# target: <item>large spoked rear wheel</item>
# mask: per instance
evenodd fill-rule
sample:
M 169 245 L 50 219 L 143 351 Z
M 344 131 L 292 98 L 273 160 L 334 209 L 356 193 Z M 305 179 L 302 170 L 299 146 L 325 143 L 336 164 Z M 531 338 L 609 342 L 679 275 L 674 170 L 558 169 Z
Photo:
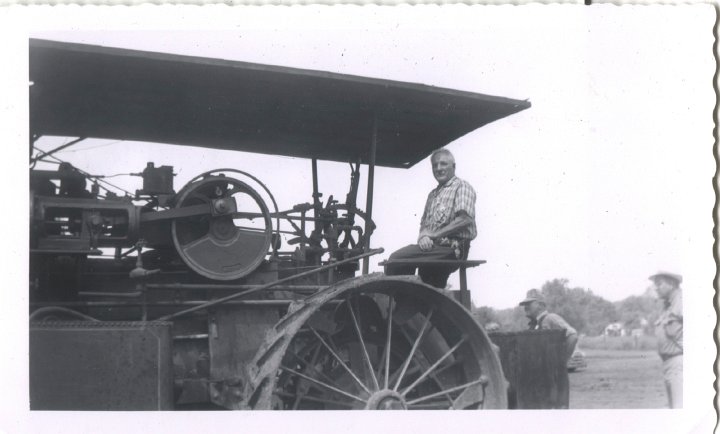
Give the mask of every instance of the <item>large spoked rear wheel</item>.
M 246 406 L 259 409 L 470 409 L 507 407 L 505 382 L 498 359 L 486 334 L 463 307 L 439 291 L 411 277 L 372 275 L 344 282 L 295 305 L 270 335 L 253 362 L 256 369 L 251 379 Z

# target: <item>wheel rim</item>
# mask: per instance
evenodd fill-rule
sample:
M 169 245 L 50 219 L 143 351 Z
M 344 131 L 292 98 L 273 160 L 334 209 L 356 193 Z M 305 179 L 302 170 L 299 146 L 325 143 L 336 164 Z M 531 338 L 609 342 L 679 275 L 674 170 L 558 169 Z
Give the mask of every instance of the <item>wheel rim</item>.
M 282 319 L 254 361 L 257 371 L 250 383 L 249 400 L 246 405 L 255 408 L 295 409 L 423 409 L 506 408 L 505 383 L 497 357 L 485 333 L 462 306 L 435 289 L 405 276 L 391 277 L 380 276 L 363 277 L 343 283 L 294 306 L 290 313 Z

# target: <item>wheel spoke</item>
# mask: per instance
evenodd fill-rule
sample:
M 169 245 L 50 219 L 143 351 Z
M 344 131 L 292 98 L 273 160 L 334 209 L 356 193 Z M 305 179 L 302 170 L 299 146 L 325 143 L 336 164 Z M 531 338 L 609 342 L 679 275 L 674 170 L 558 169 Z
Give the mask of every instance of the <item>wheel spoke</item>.
M 482 404 L 484 403 L 484 384 L 478 384 L 469 387 L 462 392 L 457 398 L 453 400 L 452 408 L 457 409 L 463 409 L 476 404 L 481 404 L 480 408 L 482 408 Z
M 312 368 L 314 372 L 314 365 L 317 359 L 320 350 L 320 346 L 317 346 L 314 351 L 311 360 L 305 367 L 304 371 L 307 372 L 309 368 Z M 307 394 L 298 392 L 293 403 L 293 410 L 297 409 L 298 406 L 303 397 Z M 298 384 L 298 389 L 301 389 L 299 385 Z
M 382 376 L 384 369 L 384 362 L 386 357 L 386 353 L 388 349 L 386 344 L 381 355 L 379 359 L 379 362 L 377 367 L 375 371 L 376 376 L 380 382 Z M 387 385 L 385 385 L 385 388 L 387 388 Z
M 433 314 L 436 308 L 433 306 L 427 315 L 420 331 L 411 349 L 410 353 L 405 361 L 401 372 L 393 389 L 396 392 L 410 363 L 418 346 L 424 335 L 426 329 Z
M 356 330 L 361 347 L 363 356 L 366 363 L 375 387 L 375 390 L 379 390 L 379 385 L 376 377 L 374 371 L 362 334 L 356 315 L 355 316 L 353 305 L 350 298 L 348 300 L 348 306 L 355 329 Z
M 435 373 L 431 374 L 430 377 L 442 391 L 445 387 L 437 376 L 437 374 L 443 372 L 450 367 L 453 367 L 457 362 L 450 364 L 445 366 L 441 368 Z M 417 369 L 408 372 L 413 373 L 424 369 L 423 364 L 424 362 L 426 367 L 430 363 L 426 360 L 415 360 L 415 362 Z M 400 329 L 404 337 L 409 341 L 413 340 L 412 339 L 404 328 L 400 327 Z M 445 398 L 452 406 L 453 399 L 449 394 L 445 394 Z M 435 326 L 431 326 L 431 328 Z
M 235 227 L 241 232 L 246 232 L 252 234 L 261 233 L 265 234 L 264 233 L 268 232 L 268 228 L 259 228 L 248 226 L 240 226 L 236 224 L 235 223 Z
M 422 367 L 416 362 L 415 362 L 413 367 L 407 369 L 405 373 L 405 377 L 407 377 L 415 374 L 422 371 Z M 390 377 L 389 382 L 391 383 L 395 382 L 398 378 L 402 369 L 403 368 L 398 368 Z
M 331 384 L 336 382 L 335 381 L 326 375 L 324 372 L 313 369 L 313 372 L 318 374 Z M 308 366 L 308 361 L 307 361 L 303 359 L 295 352 L 291 350 L 288 350 L 292 356 L 302 363 L 306 366 Z M 320 348 L 320 345 L 318 345 L 317 348 Z
M 304 374 L 287 367 L 283 365 L 281 368 L 282 369 L 316 384 L 324 388 L 343 395 L 353 399 L 361 402 L 366 403 L 366 401 L 359 397 L 347 392 L 330 385 L 319 380 L 308 376 Z
M 427 377 L 430 374 L 448 357 L 462 345 L 466 341 L 468 337 L 467 335 L 463 335 L 459 342 L 457 343 L 435 362 L 419 377 L 409 386 L 401 393 L 403 397 L 411 390 Z
M 405 379 L 417 373 L 422 372 L 423 366 L 416 360 L 413 361 L 413 366 L 407 370 L 405 374 Z M 436 378 L 437 373 L 444 372 L 448 367 L 442 367 L 435 373 L 430 374 L 430 378 L 434 381 L 436 385 L 439 389 L 443 389 L 445 386 L 441 383 L 437 377 Z M 393 373 L 390 378 L 390 382 L 394 382 L 398 378 L 399 370 Z M 452 396 L 446 394 L 445 399 L 449 404 L 453 402 Z
M 227 214 L 229 215 L 234 219 L 243 219 L 252 220 L 259 217 L 263 217 L 263 214 L 259 212 L 253 212 L 241 211 L 240 210 Z
M 386 337 L 386 341 L 377 367 L 375 371 L 378 379 L 384 378 L 384 389 L 388 389 L 388 384 L 389 366 L 386 368 L 385 362 L 387 357 L 388 366 L 389 364 L 389 358 L 388 354 L 391 354 L 391 339 L 389 334 Z M 388 296 L 388 313 L 387 311 L 386 316 L 388 323 L 388 333 L 392 333 L 391 332 L 392 328 L 391 322 L 392 318 L 392 306 L 393 300 L 391 296 Z M 385 371 L 385 375 L 383 377 L 383 371 Z
M 209 234 L 207 234 L 203 236 L 186 244 L 182 246 L 183 251 L 187 252 L 187 251 L 192 249 L 200 245 L 208 242 L 212 243 L 212 239 Z
M 445 394 L 464 389 L 468 388 L 474 385 L 487 382 L 487 380 L 483 375 L 479 379 L 457 386 L 421 397 L 415 399 L 407 402 L 407 405 L 411 405 L 437 397 Z
M 384 352 L 385 354 L 385 368 L 384 385 L 384 389 L 387 389 L 389 384 L 389 376 L 391 348 L 392 324 L 392 316 L 394 300 L 393 296 L 389 296 L 387 320 L 388 324 L 386 344 Z
M 310 329 L 322 344 L 339 363 L 351 376 L 369 395 L 371 392 L 352 371 L 335 352 L 325 341 L 314 328 L 310 327 Z

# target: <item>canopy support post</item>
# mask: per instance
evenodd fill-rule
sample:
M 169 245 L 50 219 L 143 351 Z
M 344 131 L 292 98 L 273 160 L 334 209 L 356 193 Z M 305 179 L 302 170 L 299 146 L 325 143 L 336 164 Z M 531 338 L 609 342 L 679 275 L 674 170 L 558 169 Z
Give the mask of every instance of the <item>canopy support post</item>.
M 375 162 L 376 158 L 377 138 L 378 123 L 376 113 L 373 118 L 372 131 L 372 135 L 370 147 L 370 152 L 368 164 L 368 178 L 366 202 L 366 213 L 364 233 L 366 233 L 364 251 L 366 252 L 370 250 L 370 223 L 372 219 L 373 194 Z M 362 272 L 364 275 L 369 273 L 369 257 L 365 257 L 363 260 L 363 265 Z
M 317 159 L 313 157 L 312 162 L 312 168 L 313 196 L 313 207 L 315 220 L 314 225 L 314 229 L 317 230 L 318 228 L 318 221 L 316 220 L 320 213 L 322 204 L 321 206 L 320 198 L 322 195 L 319 191 L 318 182 L 318 178 Z

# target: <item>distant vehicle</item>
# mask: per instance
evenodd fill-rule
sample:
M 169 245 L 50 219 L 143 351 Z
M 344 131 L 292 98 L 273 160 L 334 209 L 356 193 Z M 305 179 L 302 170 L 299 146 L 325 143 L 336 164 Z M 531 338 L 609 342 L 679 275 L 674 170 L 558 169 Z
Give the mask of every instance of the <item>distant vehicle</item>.
M 585 354 L 582 350 L 576 349 L 573 353 L 568 362 L 567 366 L 568 372 L 573 372 L 587 368 L 587 363 Z

